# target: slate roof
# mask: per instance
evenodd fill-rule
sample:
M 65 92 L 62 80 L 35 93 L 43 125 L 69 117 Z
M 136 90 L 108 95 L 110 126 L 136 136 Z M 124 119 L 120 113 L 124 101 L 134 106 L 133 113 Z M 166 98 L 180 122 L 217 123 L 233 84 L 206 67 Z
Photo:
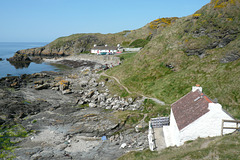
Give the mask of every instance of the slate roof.
M 109 46 L 97 46 L 91 49 L 98 50 L 117 50 L 117 47 Z
M 177 124 L 179 130 L 181 130 L 199 118 L 205 114 L 209 111 L 208 106 L 209 103 L 213 103 L 212 102 L 208 97 L 198 90 L 194 91 L 196 92 L 190 92 L 186 95 L 171 105 L 172 110 Z

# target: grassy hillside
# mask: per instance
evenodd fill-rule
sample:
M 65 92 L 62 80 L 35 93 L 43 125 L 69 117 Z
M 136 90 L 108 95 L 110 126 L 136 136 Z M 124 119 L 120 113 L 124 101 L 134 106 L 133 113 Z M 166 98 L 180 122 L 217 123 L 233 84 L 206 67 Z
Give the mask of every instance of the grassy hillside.
M 47 46 L 52 49 L 61 48 L 67 46 L 73 47 L 73 46 L 78 48 L 81 47 L 85 47 L 89 49 L 94 45 L 92 44 L 102 45 L 109 44 L 107 45 L 117 46 L 115 45 L 120 44 L 124 47 L 144 47 L 144 46 L 157 32 L 163 28 L 164 28 L 172 23 L 174 23 L 176 19 L 179 19 L 176 17 L 172 18 L 163 18 L 155 20 L 146 25 L 141 28 L 134 30 L 128 30 L 117 33 L 111 34 L 90 33 L 74 34 L 69 36 L 63 37 L 61 37 L 52 42 Z M 135 46 L 133 42 L 137 40 L 138 41 L 144 41 L 143 45 L 137 46 Z
M 128 87 L 132 91 L 139 92 L 159 99 L 164 101 L 169 105 L 190 91 L 192 86 L 199 83 L 203 88 L 203 92 L 213 99 L 216 97 L 226 110 L 227 110 L 236 118 L 240 119 L 240 41 L 240 0 L 234 0 L 229 1 L 225 0 L 214 0 L 192 15 L 183 18 L 177 19 L 175 23 L 169 25 L 161 29 L 145 47 L 137 54 L 129 59 L 125 60 L 123 64 L 108 72 L 108 73 L 120 79 L 122 83 Z
M 236 133 L 232 135 L 228 135 L 221 137 L 216 137 L 212 138 L 200 139 L 200 138 L 194 141 L 190 141 L 186 142 L 183 146 L 179 147 L 173 147 L 167 148 L 163 150 L 159 153 L 155 152 L 151 152 L 150 150 L 146 150 L 137 152 L 131 152 L 118 159 L 121 160 L 160 160 L 158 159 L 165 160 L 188 160 L 193 159 L 197 160 L 208 159 L 232 160 L 235 160 L 240 159 L 240 152 L 239 148 L 240 144 L 240 137 L 239 133 Z
M 79 34 L 75 34 L 65 37 L 61 37 L 50 43 L 48 46 L 53 49 L 54 48 L 59 48 L 63 47 L 68 46 L 72 48 L 74 47 L 78 48 L 85 47 L 86 49 L 90 49 L 94 44 L 100 45 L 104 45 L 107 44 L 110 46 L 117 46 L 117 44 L 125 44 L 124 46 L 128 47 L 134 40 L 139 39 L 146 39 L 148 36 L 148 34 L 140 31 L 143 29 L 138 29 L 140 30 L 132 31 L 125 31 L 113 34 L 107 34 L 93 33 Z

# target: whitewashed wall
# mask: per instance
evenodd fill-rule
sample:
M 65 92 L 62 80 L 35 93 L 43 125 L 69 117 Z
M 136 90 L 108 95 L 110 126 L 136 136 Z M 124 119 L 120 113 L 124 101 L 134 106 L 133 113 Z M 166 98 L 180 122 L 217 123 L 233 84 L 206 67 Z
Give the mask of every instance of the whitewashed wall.
M 116 53 L 118 51 L 116 50 L 110 50 L 110 52 Z
M 172 110 L 171 108 L 170 119 L 170 126 L 164 126 L 163 129 L 164 136 L 166 145 L 167 147 L 171 146 L 175 146 L 175 145 L 179 146 L 180 144 L 180 133 L 177 126 L 176 121 L 173 114 Z
M 97 54 L 97 51 L 99 50 L 91 49 L 91 53 L 93 53 Z
M 153 130 L 153 129 L 151 125 L 151 121 L 149 121 L 149 128 L 148 135 L 149 149 L 152 151 L 154 151 L 155 143 L 154 142 L 154 138 L 153 133 L 154 135 Z
M 103 50 L 91 49 L 91 53 L 100 54 L 100 52 L 107 52 L 108 54 L 109 50 Z M 115 53 L 118 51 L 116 50 L 110 50 L 110 52 Z
M 180 145 L 185 144 L 183 143 L 189 140 L 194 140 L 198 138 L 199 137 L 203 138 L 208 137 L 220 136 L 221 134 L 222 119 L 223 120 L 233 120 L 233 118 L 231 117 L 222 110 L 222 106 L 219 104 L 209 103 L 209 109 L 211 110 L 198 119 L 184 128 L 180 131 Z M 235 131 L 236 130 L 229 129 L 228 130 L 224 130 L 223 134 L 231 133 Z M 232 127 L 236 127 L 236 123 L 232 123 L 224 126 Z
M 184 128 L 180 131 L 179 130 L 177 126 L 175 118 L 174 118 L 172 110 L 171 109 L 170 122 L 170 126 L 165 126 L 164 125 L 163 130 L 165 141 L 167 147 L 172 146 L 178 146 L 183 145 L 186 141 L 190 140 L 194 140 L 198 138 L 199 137 L 203 138 L 208 137 L 220 136 L 221 134 L 222 120 L 234 120 L 234 119 L 222 110 L 222 106 L 220 104 L 216 103 L 209 103 L 209 107 L 208 107 L 210 111 L 205 114 L 195 121 Z M 225 123 L 224 126 L 227 127 L 236 127 L 236 123 Z M 227 134 L 231 133 L 235 131 L 234 129 L 225 129 L 223 133 L 223 134 Z
M 141 50 L 143 48 L 123 48 L 124 51 L 129 52 L 137 52 Z

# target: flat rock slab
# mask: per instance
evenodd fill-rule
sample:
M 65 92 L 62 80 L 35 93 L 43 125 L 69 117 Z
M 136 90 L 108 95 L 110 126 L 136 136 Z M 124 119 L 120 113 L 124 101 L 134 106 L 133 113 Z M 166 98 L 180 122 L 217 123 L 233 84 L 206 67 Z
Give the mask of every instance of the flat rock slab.
M 69 141 L 69 145 L 66 147 L 65 151 L 70 152 L 76 153 L 79 152 L 87 152 L 94 148 L 100 144 L 102 143 L 100 137 L 99 138 L 93 137 L 91 137 L 81 136 L 78 135 L 74 137 Z

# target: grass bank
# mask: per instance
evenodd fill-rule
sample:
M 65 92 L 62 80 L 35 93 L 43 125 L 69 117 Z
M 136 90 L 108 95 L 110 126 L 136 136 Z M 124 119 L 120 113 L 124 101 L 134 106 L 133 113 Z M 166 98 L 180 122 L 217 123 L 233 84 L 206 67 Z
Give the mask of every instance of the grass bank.
M 107 74 L 118 78 L 130 91 L 159 99 L 167 104 L 171 104 L 186 94 L 191 91 L 191 87 L 200 84 L 203 88 L 203 92 L 212 99 L 216 98 L 221 105 L 236 118 L 240 120 L 240 59 L 235 60 L 227 63 L 220 63 L 222 58 L 233 53 L 239 53 L 239 48 L 240 36 L 234 33 L 235 38 L 230 37 L 231 41 L 225 47 L 208 48 L 205 46 L 211 46 L 213 42 L 205 39 L 209 36 L 214 36 L 214 41 L 220 41 L 218 34 L 224 36 L 225 32 L 224 22 L 224 18 L 221 19 L 215 16 L 214 19 L 210 19 L 211 15 L 203 15 L 198 19 L 196 19 L 192 16 L 186 17 L 178 20 L 172 25 L 164 29 L 145 46 L 143 50 L 136 54 L 128 53 L 122 56 L 124 60 L 122 65 L 115 67 L 107 72 Z M 218 33 L 214 33 L 215 25 L 207 26 L 201 22 L 203 20 L 218 24 L 220 28 Z M 205 35 L 197 37 L 196 36 L 200 27 L 206 28 Z M 238 24 L 239 17 L 236 17 L 232 22 L 232 27 L 236 29 L 236 24 Z M 194 50 L 196 55 L 188 55 L 185 50 Z M 204 50 L 204 56 L 200 58 L 197 51 Z M 202 9 L 204 10 L 210 10 L 212 6 L 207 6 Z M 211 11 L 211 14 L 222 14 L 215 11 Z M 192 28 L 188 28 L 184 31 L 185 26 L 190 26 L 191 24 Z
M 131 152 L 118 159 L 121 160 L 160 160 L 158 159 L 165 160 L 180 160 L 193 159 L 197 160 L 208 159 L 232 160 L 235 160 L 240 159 L 240 152 L 239 148 L 240 144 L 240 135 L 239 133 L 235 133 L 231 135 L 226 135 L 222 137 L 218 137 L 208 138 L 202 139 L 200 138 L 194 141 L 190 141 L 186 142 L 183 146 L 179 147 L 170 147 L 163 150 L 159 153 L 157 152 L 153 152 L 149 150 L 140 151 L 136 152 Z

